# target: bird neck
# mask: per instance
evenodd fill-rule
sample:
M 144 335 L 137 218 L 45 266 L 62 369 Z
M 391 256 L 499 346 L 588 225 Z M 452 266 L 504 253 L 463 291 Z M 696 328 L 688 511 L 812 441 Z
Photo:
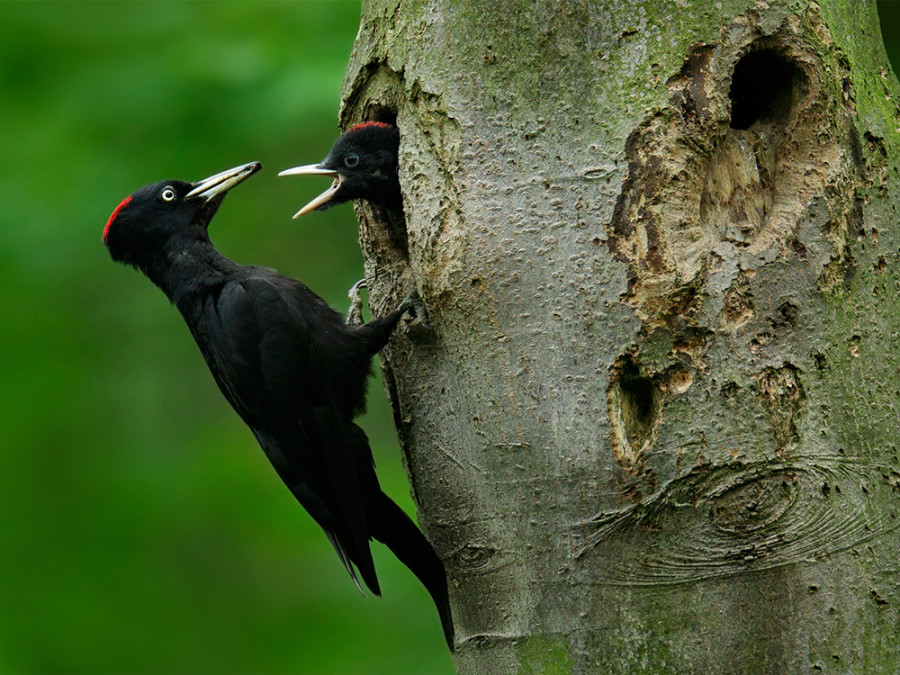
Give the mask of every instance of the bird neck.
M 227 281 L 229 275 L 238 265 L 217 251 L 208 238 L 177 239 L 173 237 L 160 254 L 141 267 L 142 271 L 164 292 L 172 303 L 180 307 L 191 302 L 199 296 L 206 295 L 217 290 Z

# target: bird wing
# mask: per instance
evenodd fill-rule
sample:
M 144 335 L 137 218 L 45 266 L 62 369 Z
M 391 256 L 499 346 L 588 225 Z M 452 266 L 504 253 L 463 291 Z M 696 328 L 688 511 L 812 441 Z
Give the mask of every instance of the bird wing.
M 341 317 L 303 285 L 283 277 L 252 276 L 225 284 L 210 310 L 204 313 L 212 325 L 197 339 L 216 380 L 228 400 L 252 430 L 272 464 L 292 493 L 325 531 L 358 587 L 351 561 L 356 565 L 368 586 L 377 595 L 379 588 L 369 547 L 369 531 L 363 497 L 364 491 L 371 490 L 371 454 L 365 434 L 352 421 L 352 412 L 337 406 L 332 369 L 319 344 L 329 343 L 329 331 L 338 332 L 342 329 Z

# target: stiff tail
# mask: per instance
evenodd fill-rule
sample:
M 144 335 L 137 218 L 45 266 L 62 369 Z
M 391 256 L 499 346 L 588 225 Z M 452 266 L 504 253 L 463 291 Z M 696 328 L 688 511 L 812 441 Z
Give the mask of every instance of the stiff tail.
M 369 513 L 370 532 L 373 537 L 387 546 L 402 563 L 408 567 L 423 584 L 432 597 L 438 611 L 445 638 L 450 650 L 454 651 L 454 631 L 444 566 L 431 545 L 404 511 L 385 494 L 379 491 L 375 513 Z
M 333 533 L 326 529 L 325 534 L 334 548 L 359 592 L 365 597 L 365 592 L 360 582 L 354 567 L 354 561 L 348 554 L 338 537 Z M 358 557 L 358 568 L 363 578 L 365 584 L 374 595 L 380 596 L 380 589 L 374 567 L 374 563 L 370 555 Z M 368 552 L 368 545 L 365 550 Z

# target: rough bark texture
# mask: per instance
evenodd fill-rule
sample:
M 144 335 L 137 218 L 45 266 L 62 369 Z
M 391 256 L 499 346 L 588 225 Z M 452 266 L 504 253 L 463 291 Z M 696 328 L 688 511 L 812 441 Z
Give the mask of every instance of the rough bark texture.
M 533 2 L 529 0 L 368 0 L 347 76 L 342 120 L 395 119 L 402 132 L 401 163 L 406 223 L 361 206 L 361 234 L 375 313 L 395 303 L 415 283 L 428 309 L 430 330 L 414 324 L 391 344 L 385 371 L 423 528 L 447 564 L 459 643 L 456 660 L 459 673 L 894 672 L 900 662 L 898 399 L 900 395 L 897 192 L 898 88 L 883 51 L 874 2 L 866 0 L 785 0 Z

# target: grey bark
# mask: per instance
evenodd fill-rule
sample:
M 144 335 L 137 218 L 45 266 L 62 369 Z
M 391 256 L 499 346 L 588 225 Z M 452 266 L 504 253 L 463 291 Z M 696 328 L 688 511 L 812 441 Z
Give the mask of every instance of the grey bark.
M 395 118 L 402 132 L 401 163 L 406 223 L 361 206 L 361 240 L 376 314 L 417 286 L 429 313 L 428 328 L 414 323 L 389 346 L 385 371 L 421 523 L 447 565 L 459 644 L 455 659 L 459 673 L 894 672 L 900 667 L 897 408 L 900 391 L 897 194 L 898 87 L 883 51 L 874 2 L 867 0 L 533 2 L 524 0 L 368 0 L 345 84 L 342 123 Z

